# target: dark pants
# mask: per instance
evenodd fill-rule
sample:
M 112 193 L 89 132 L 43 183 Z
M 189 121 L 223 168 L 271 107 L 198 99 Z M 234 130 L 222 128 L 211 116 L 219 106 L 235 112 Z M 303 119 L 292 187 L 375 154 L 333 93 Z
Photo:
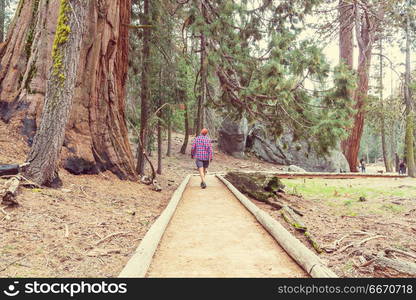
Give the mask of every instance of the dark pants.
M 204 161 L 197 159 L 196 160 L 196 165 L 198 169 L 201 168 L 207 169 L 209 165 L 209 161 Z

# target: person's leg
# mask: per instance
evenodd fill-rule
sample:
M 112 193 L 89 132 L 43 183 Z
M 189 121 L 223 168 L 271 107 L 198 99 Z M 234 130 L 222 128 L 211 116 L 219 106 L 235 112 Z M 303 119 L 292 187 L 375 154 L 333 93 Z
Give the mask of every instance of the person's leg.
M 201 179 L 201 183 L 204 183 L 205 181 L 205 169 L 202 167 L 198 169 L 199 171 L 199 172 Z
M 202 184 L 201 185 L 202 188 L 206 188 L 205 177 L 207 173 L 207 170 L 209 165 L 209 161 L 202 161 L 203 165 L 203 169 L 204 179 Z
M 201 187 L 203 187 L 205 179 L 205 175 L 203 162 L 197 159 L 196 160 L 196 165 L 198 169 L 201 180 Z

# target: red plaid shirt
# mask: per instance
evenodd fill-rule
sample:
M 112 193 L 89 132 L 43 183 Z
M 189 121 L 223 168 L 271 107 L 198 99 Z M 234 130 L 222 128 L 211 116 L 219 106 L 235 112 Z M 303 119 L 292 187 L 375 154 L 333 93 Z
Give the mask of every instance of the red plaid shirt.
M 201 136 L 196 137 L 193 142 L 192 145 L 191 154 L 192 158 L 195 158 L 202 161 L 207 161 L 212 160 L 213 156 L 213 153 L 211 141 L 209 137 L 203 135 L 199 135 Z

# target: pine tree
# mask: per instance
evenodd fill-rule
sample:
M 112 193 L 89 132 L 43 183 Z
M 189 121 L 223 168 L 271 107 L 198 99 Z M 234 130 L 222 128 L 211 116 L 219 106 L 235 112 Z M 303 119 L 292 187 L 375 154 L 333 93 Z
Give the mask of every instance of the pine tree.
M 205 44 L 198 51 L 206 50 L 207 65 L 201 64 L 206 70 L 208 77 L 216 75 L 222 93 L 219 100 L 207 94 L 207 104 L 237 119 L 246 116 L 250 122 L 262 122 L 277 136 L 288 128 L 295 132 L 295 136 L 307 138 L 319 151 L 324 152 L 337 145 L 340 136 L 343 136 L 350 109 L 348 102 L 348 92 L 353 84 L 351 73 L 348 69 L 342 67 L 331 70 L 320 49 L 312 40 L 299 41 L 299 36 L 303 28 L 302 21 L 320 1 L 266 1 L 253 8 L 249 7 L 248 2 L 222 1 L 214 2 L 201 0 L 185 1 L 182 5 L 187 15 L 183 26 L 192 33 L 195 39 L 204 38 Z M 330 73 L 337 84 L 320 92 L 310 90 L 306 82 L 318 82 L 319 87 L 327 86 Z M 267 47 L 263 48 L 264 41 L 268 42 Z M 201 68 L 197 77 L 201 80 Z

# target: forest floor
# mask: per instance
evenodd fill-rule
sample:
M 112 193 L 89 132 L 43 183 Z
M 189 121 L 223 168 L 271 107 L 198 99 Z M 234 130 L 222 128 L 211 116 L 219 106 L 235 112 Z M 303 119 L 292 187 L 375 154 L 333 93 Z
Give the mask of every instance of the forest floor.
M 173 192 L 187 174 L 196 172 L 194 161 L 187 155 L 179 154 L 183 136 L 174 134 L 172 145 L 172 155 L 163 159 L 163 175 L 158 176 L 159 183 L 163 188 L 162 192 L 152 191 L 150 187 L 139 183 L 122 181 L 108 172 L 98 175 L 87 175 L 73 176 L 61 168 L 60 175 L 64 184 L 61 189 L 22 189 L 18 197 L 19 207 L 3 209 L 7 214 L 0 212 L 0 277 L 117 277 L 148 229 L 166 206 Z M 334 241 L 342 239 L 336 252 L 319 255 L 340 277 L 374 277 L 371 265 L 364 268 L 357 267 L 359 258 L 390 248 L 402 250 L 416 255 L 416 183 L 414 179 L 406 178 L 392 179 L 384 178 L 336 179 L 284 179 L 286 193 L 292 205 L 305 212 L 304 219 L 308 229 L 321 246 L 332 245 Z M 0 121 L 0 164 L 24 163 L 29 148 L 19 134 L 9 131 L 8 126 Z M 252 157 L 248 159 L 236 159 L 219 152 L 214 143 L 214 160 L 209 169 L 210 173 L 240 170 L 256 170 L 279 171 L 283 167 L 260 161 Z M 258 206 L 267 211 L 309 247 L 313 249 L 301 234 L 292 229 L 282 218 L 279 212 L 263 203 L 253 200 Z M 364 243 L 360 246 L 344 247 L 378 235 L 382 236 Z M 379 166 L 368 166 L 368 170 L 376 172 Z M 366 198 L 365 202 L 358 201 L 361 196 Z
M 286 186 L 285 191 L 291 205 L 304 213 L 303 220 L 309 231 L 315 238 L 321 247 L 332 247 L 336 241 L 340 241 L 335 251 L 331 253 L 324 252 L 319 255 L 336 274 L 342 277 L 379 277 L 383 274 L 375 275 L 372 263 L 365 267 L 359 267 L 362 263 L 360 259 L 374 256 L 387 249 L 394 249 L 412 254 L 416 257 L 416 184 L 415 179 L 407 178 L 394 178 L 324 179 L 316 178 L 312 179 L 297 178 L 281 180 Z M 299 239 L 313 251 L 315 251 L 303 234 L 297 231 L 285 221 L 280 213 L 266 204 L 252 199 L 258 206 L 267 211 Z M 408 257 L 397 254 L 397 258 L 414 263 L 416 260 Z M 368 238 L 373 238 L 359 245 L 363 241 Z M 360 201 L 360 197 L 364 197 L 366 201 Z
M 194 161 L 187 155 L 180 154 L 179 150 L 182 144 L 182 136 L 174 135 L 172 145 L 172 156 L 164 158 L 163 175 L 158 175 L 158 182 L 163 188 L 162 192 L 152 191 L 150 187 L 139 183 L 122 181 L 109 172 L 98 175 L 72 175 L 61 168 L 60 175 L 64 186 L 59 189 L 30 189 L 22 188 L 18 196 L 19 207 L 11 208 L 3 208 L 7 215 L 0 211 L 0 277 L 116 277 L 125 265 L 147 231 L 166 206 L 173 192 L 188 173 L 196 173 Z M 19 133 L 12 132 L 7 125 L 0 121 L 0 164 L 24 163 L 29 148 Z M 279 167 L 256 159 L 242 160 L 230 157 L 215 150 L 215 159 L 209 171 L 246 170 L 278 170 Z M 0 179 L 0 186 L 5 181 Z

